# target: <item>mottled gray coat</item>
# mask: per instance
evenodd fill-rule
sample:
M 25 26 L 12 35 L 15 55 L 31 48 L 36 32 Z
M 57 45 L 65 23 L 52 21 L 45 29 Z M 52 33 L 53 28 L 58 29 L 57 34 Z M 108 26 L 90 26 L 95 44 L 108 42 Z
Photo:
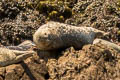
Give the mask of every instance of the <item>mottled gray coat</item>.
M 101 36 L 105 35 L 105 32 L 99 30 L 91 27 L 79 27 L 70 25 L 57 22 L 48 22 L 48 23 L 41 26 L 40 27 L 35 33 L 33 36 L 33 40 L 39 49 L 44 50 L 53 50 L 61 48 L 66 48 L 72 46 L 75 48 L 79 48 L 78 49 L 82 47 L 83 45 L 88 44 L 92 44 L 94 39 L 99 36 Z

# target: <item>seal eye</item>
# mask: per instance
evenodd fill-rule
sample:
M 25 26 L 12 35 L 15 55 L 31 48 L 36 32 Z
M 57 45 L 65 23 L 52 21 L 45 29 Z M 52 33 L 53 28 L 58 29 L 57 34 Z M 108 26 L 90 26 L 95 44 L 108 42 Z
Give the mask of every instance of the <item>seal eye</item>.
M 46 32 L 45 35 L 47 35 Z

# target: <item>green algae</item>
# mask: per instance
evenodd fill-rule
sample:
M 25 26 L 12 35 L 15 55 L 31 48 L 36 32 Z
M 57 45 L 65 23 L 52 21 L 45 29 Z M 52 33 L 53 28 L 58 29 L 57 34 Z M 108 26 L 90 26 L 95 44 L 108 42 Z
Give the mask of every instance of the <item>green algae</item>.
M 58 20 L 63 21 L 66 19 L 69 18 L 73 15 L 72 9 L 69 3 L 69 1 L 65 0 L 67 1 L 61 0 L 51 0 L 53 1 L 49 0 L 44 0 L 46 1 L 39 1 L 39 2 L 36 7 L 36 8 L 41 14 L 45 14 L 48 18 L 48 20 L 57 20 L 60 21 Z

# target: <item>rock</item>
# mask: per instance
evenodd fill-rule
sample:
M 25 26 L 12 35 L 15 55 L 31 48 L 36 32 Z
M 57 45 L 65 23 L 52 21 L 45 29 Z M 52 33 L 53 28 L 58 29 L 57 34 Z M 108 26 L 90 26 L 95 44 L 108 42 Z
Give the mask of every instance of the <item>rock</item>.
M 120 42 L 120 38 L 117 32 L 119 31 L 120 27 L 120 1 L 118 0 L 61 0 L 55 0 L 54 4 L 53 0 L 50 3 L 50 0 L 37 0 L 1 0 L 0 3 L 0 46 L 12 46 L 12 48 L 25 40 L 32 40 L 32 36 L 34 33 L 41 25 L 46 23 L 46 21 L 51 20 L 59 21 L 64 22 L 71 25 L 78 26 L 90 26 L 103 31 L 111 33 L 109 34 L 111 35 L 107 36 L 107 40 L 117 44 L 120 44 L 118 41 Z M 99 43 L 97 44 L 91 45 L 87 45 L 83 46 L 82 50 L 76 50 L 72 47 L 73 48 L 68 48 L 64 51 L 61 53 L 62 52 L 57 52 L 57 54 L 52 54 L 55 53 L 51 51 L 46 53 L 46 51 L 42 51 L 37 48 L 36 47 L 37 53 L 32 56 L 21 62 L 4 67 L 0 67 L 0 80 L 74 80 L 120 80 L 120 54 L 115 49 Z M 19 46 L 18 48 L 22 50 L 23 50 L 23 46 Z M 42 3 L 43 1 L 45 5 L 39 5 L 39 3 Z M 28 50 L 30 47 L 26 46 L 29 48 L 24 48 L 24 50 Z M 68 1 L 66 2 L 63 1 Z
M 25 40 L 32 40 L 32 36 L 35 31 L 39 28 L 39 26 L 45 23 L 46 18 L 43 14 L 39 14 L 39 11 L 38 11 L 28 8 L 28 5 L 27 4 L 32 2 L 31 0 L 23 1 L 17 0 L 19 1 L 13 0 L 14 1 L 3 0 L 5 1 L 0 1 L 0 17 L 1 15 L 0 20 L 0 39 L 1 37 L 0 43 L 5 46 L 16 45 L 17 45 L 24 41 Z
M 119 7 L 120 9 L 119 5 L 118 5 L 120 1 L 116 0 L 110 0 L 112 1 L 104 0 L 93 0 L 95 1 L 91 0 L 78 0 L 78 1 L 74 6 L 72 9 L 73 10 L 75 15 L 74 15 L 70 18 L 65 21 L 65 23 L 77 26 L 90 26 L 106 32 L 110 32 L 109 38 L 108 36 L 107 39 L 108 40 L 112 39 L 111 40 L 111 41 L 118 42 L 119 37 L 117 37 L 117 35 L 118 27 L 120 30 L 120 25 L 119 27 L 120 22 L 120 17 L 119 13 L 120 13 Z
M 72 48 L 67 49 L 64 53 L 63 51 L 63 56 L 62 56 L 57 59 L 49 59 L 47 63 L 49 73 L 50 77 L 49 80 L 97 80 L 101 79 L 106 80 L 110 80 L 120 79 L 120 63 L 119 65 L 120 59 L 120 54 L 115 50 L 104 45 L 100 44 L 97 44 L 93 45 L 88 45 L 84 46 L 82 50 L 77 50 L 77 51 Z
M 38 57 L 37 54 L 34 54 L 34 56 L 29 58 L 18 64 L 14 64 L 4 67 L 0 67 L 0 80 L 47 80 L 45 79 L 49 78 L 48 72 L 47 71 L 46 62 L 43 60 L 39 59 L 39 55 Z

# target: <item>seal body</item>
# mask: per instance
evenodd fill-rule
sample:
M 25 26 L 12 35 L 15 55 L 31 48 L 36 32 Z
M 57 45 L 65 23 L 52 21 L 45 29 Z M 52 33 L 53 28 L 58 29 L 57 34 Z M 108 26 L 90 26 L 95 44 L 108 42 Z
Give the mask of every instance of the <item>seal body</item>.
M 29 40 L 26 40 L 17 46 L 4 46 L 7 48 L 11 50 L 13 50 L 26 51 L 32 49 L 37 46 L 33 43 L 33 42 Z
M 4 47 L 0 47 L 0 67 L 10 65 L 16 63 L 17 63 L 26 59 L 29 57 L 30 57 L 36 52 L 32 51 L 26 51 L 12 50 L 8 49 Z
M 98 44 L 99 43 L 112 48 L 118 51 L 119 53 L 120 51 L 120 46 L 119 46 L 116 44 L 102 39 L 95 39 L 93 42 L 93 44 Z
M 95 39 L 96 35 L 103 35 L 104 33 L 104 32 L 91 27 L 79 27 L 66 24 L 57 22 L 48 22 L 48 23 L 43 25 L 37 30 L 33 36 L 33 40 L 37 46 L 40 50 L 53 50 L 61 48 L 66 48 L 72 46 L 75 48 L 79 49 L 80 48 L 84 45 L 87 44 L 92 44 L 94 39 Z

